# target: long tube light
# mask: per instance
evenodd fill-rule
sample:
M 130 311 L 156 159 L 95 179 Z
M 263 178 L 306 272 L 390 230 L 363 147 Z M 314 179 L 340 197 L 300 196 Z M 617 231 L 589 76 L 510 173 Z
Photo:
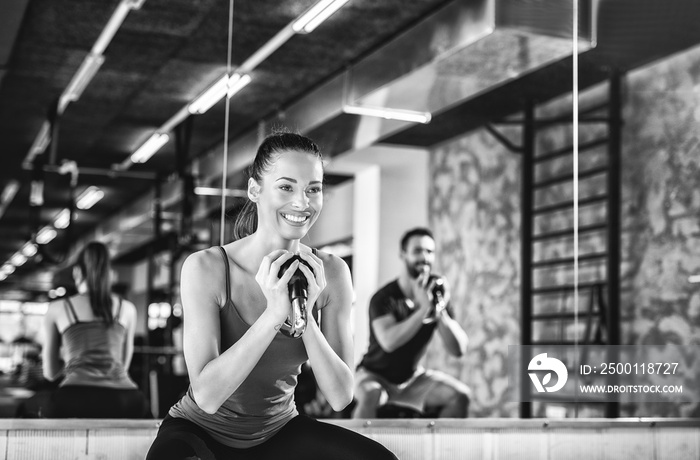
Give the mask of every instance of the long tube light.
M 21 249 L 21 253 L 27 257 L 32 257 L 37 254 L 38 250 L 38 246 L 30 241 L 25 244 Z
M 36 156 L 42 154 L 48 146 L 51 140 L 50 132 L 51 126 L 50 121 L 44 121 L 23 162 L 23 167 L 28 169 L 31 168 L 31 164 Z
M 194 193 L 199 196 L 222 196 L 222 189 L 214 187 L 207 187 L 199 186 L 194 188 Z M 243 190 L 231 189 L 224 189 L 223 194 L 228 197 L 234 197 L 243 198 L 247 197 L 247 191 Z
M 9 274 L 15 273 L 14 272 L 16 268 L 16 267 L 8 262 L 4 263 L 0 269 L 0 272 L 10 275 Z
M 105 59 L 101 54 L 96 54 L 90 53 L 84 59 L 80 67 L 67 87 L 62 94 L 59 101 L 59 107 L 58 112 L 62 113 L 70 102 L 78 100 L 89 83 L 93 78 L 103 63 Z
M 122 0 L 114 12 L 92 48 L 91 53 L 96 54 L 102 54 L 105 50 L 118 30 L 128 14 L 130 10 L 136 10 L 141 8 L 145 0 Z
M 170 136 L 166 133 L 160 133 L 156 132 L 140 147 L 131 155 L 130 160 L 134 163 L 143 163 L 147 161 L 161 148 L 168 142 Z
M 57 235 L 56 230 L 50 226 L 46 226 L 39 231 L 35 239 L 36 243 L 41 244 L 47 244 L 54 239 Z
M 53 222 L 53 226 L 58 229 L 64 229 L 68 227 L 70 223 L 70 210 L 66 208 L 57 214 Z
M 297 33 L 309 33 L 311 32 L 350 0 L 321 0 L 314 5 L 297 19 L 297 20 L 292 23 L 292 29 Z
M 351 114 L 378 117 L 388 119 L 426 124 L 430 122 L 432 117 L 431 113 L 399 109 L 368 107 L 346 105 L 342 108 L 344 113 Z
M 248 84 L 251 80 L 251 75 L 235 73 L 229 78 L 226 74 L 222 77 L 192 102 L 188 107 L 188 111 L 192 114 L 202 114 L 209 110 L 214 105 L 218 102 L 226 95 L 230 98 Z
M 76 200 L 76 206 L 78 209 L 85 210 L 89 209 L 102 199 L 104 196 L 104 192 L 96 186 L 91 186 L 81 193 L 81 194 Z
M 20 186 L 19 181 L 15 180 L 10 180 L 5 186 L 0 196 L 0 218 L 3 216 L 6 210 L 9 206 L 15 197 L 18 191 Z
M 10 259 L 9 262 L 16 267 L 22 266 L 28 260 L 26 256 L 20 252 L 16 252 Z
M 88 54 L 68 86 L 59 98 L 57 112 L 62 114 L 70 102 L 78 100 L 87 85 L 94 76 L 104 61 L 104 52 L 130 11 L 140 9 L 145 0 L 122 0 L 115 10 Z M 24 168 L 29 168 L 35 157 L 45 151 L 50 140 L 50 122 L 45 121 L 23 163 Z

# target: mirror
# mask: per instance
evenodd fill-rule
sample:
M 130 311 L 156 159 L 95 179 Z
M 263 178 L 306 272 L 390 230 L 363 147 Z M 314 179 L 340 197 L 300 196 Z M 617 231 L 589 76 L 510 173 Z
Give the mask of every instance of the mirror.
M 180 265 L 190 251 L 228 241 L 245 182 L 245 171 L 262 137 L 279 126 L 301 131 L 319 143 L 327 160 L 326 207 L 305 243 L 337 253 L 351 264 L 356 297 L 353 318 L 356 359 L 360 359 L 368 341 L 367 303 L 377 288 L 395 277 L 400 266 L 398 240 L 406 229 L 419 225 L 431 226 L 436 236 L 439 269 L 451 283 L 457 319 L 470 335 L 470 352 L 460 361 L 448 356 L 439 342 L 431 344 L 426 361 L 471 385 L 475 395 L 471 408 L 472 417 L 515 417 L 688 416 L 697 413 L 696 404 L 557 405 L 535 403 L 527 409 L 508 399 L 507 345 L 530 343 L 661 343 L 694 344 L 700 315 L 697 168 L 698 33 L 692 22 L 698 7 L 688 0 L 663 8 L 650 1 L 501 2 L 487 1 L 421 2 L 431 6 L 387 4 L 384 16 L 373 14 L 378 6 L 352 5 L 338 14 L 336 23 L 306 35 L 290 33 L 286 26 L 315 2 L 297 0 L 268 11 L 242 3 L 210 6 L 212 28 L 198 31 L 196 45 L 209 44 L 221 58 L 214 65 L 191 48 L 159 72 L 176 75 L 186 67 L 207 67 L 207 82 L 184 80 L 154 85 L 176 95 L 177 108 L 183 108 L 221 75 L 243 70 L 254 78 L 249 86 L 204 114 L 188 114 L 171 131 L 171 141 L 154 163 L 166 170 L 179 148 L 186 153 L 190 183 L 163 180 L 160 195 L 150 194 L 139 214 L 148 215 L 155 197 L 162 198 L 163 234 L 174 233 L 175 239 L 136 261 L 125 259 L 118 270 L 139 310 L 140 336 L 155 334 L 142 348 L 136 378 L 146 389 L 152 376 L 185 375 L 181 358 L 174 359 L 178 335 L 159 341 L 160 328 L 171 333 L 180 325 L 176 319 Z M 120 32 L 128 36 L 157 21 L 167 33 L 154 34 L 152 46 L 169 33 L 186 37 L 199 23 L 182 19 L 177 8 L 169 12 L 146 9 Z M 359 107 L 431 114 L 428 124 L 351 113 Z M 179 194 L 190 193 L 191 230 L 180 232 L 185 208 Z M 154 225 L 149 215 L 146 227 L 134 227 L 129 237 L 152 240 Z M 121 75 L 135 64 L 122 61 L 98 76 Z M 404 14 L 412 20 L 391 22 L 390 32 L 383 20 Z M 127 142 L 110 133 L 108 142 Z M 133 215 L 121 214 L 119 221 L 126 224 Z M 146 113 L 148 102 L 139 101 L 138 109 Z M 265 57 L 254 53 L 269 44 Z M 188 129 L 196 140 L 187 147 Z M 36 318 L 26 313 L 29 329 Z

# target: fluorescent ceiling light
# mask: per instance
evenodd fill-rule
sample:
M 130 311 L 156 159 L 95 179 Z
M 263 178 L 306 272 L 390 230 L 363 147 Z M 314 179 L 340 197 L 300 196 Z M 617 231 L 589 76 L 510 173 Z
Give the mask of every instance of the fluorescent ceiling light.
M 104 197 L 104 192 L 96 186 L 89 186 L 76 200 L 76 207 L 82 210 L 86 210 L 91 208 L 93 206 Z
M 197 195 L 202 196 L 222 196 L 222 189 L 213 187 L 195 187 L 193 192 Z M 224 189 L 224 194 L 228 197 L 240 197 L 244 198 L 247 197 L 247 191 L 243 190 L 231 189 Z
M 349 1 L 350 0 L 321 0 L 314 5 L 297 19 L 297 20 L 292 23 L 292 29 L 298 33 L 310 33 L 324 21 Z
M 35 240 L 39 244 L 46 244 L 53 240 L 57 235 L 57 233 L 55 229 L 49 226 L 48 226 L 41 229 L 38 233 Z
M 90 53 L 86 56 L 81 65 L 68 86 L 61 96 L 61 101 L 67 101 L 62 104 L 64 109 L 68 101 L 77 101 L 80 97 L 86 87 L 95 75 L 104 61 L 104 55 Z
M 11 202 L 14 198 L 16 194 L 19 189 L 19 181 L 15 180 L 10 180 L 6 185 L 3 191 L 0 195 L 0 203 L 5 204 Z
M 227 94 L 229 99 L 238 92 L 249 83 L 252 79 L 251 75 L 246 74 L 242 74 L 234 73 L 231 77 L 228 84 L 228 90 Z
M 64 229 L 68 227 L 70 223 L 70 210 L 66 208 L 59 212 L 55 219 L 54 218 L 53 226 L 58 229 Z
M 407 110 L 369 107 L 355 106 L 347 105 L 343 107 L 343 112 L 350 114 L 370 116 L 379 117 L 389 119 L 413 122 L 426 124 L 430 122 L 432 117 L 429 112 L 423 112 Z
M 42 154 L 48 146 L 51 140 L 50 131 L 51 125 L 48 121 L 44 121 L 27 155 L 24 160 L 23 165 L 27 168 L 31 167 L 31 163 L 36 156 Z
M 27 261 L 27 257 L 23 254 L 21 252 L 17 252 L 10 258 L 9 262 L 13 265 L 17 267 L 21 266 L 22 265 Z
M 143 163 L 147 161 L 161 148 L 169 141 L 169 135 L 165 133 L 154 133 L 143 145 L 132 154 L 130 158 L 133 163 Z
M 202 114 L 209 110 L 214 105 L 218 102 L 227 94 L 230 98 L 248 84 L 251 80 L 250 75 L 234 73 L 229 79 L 226 74 L 193 101 L 188 107 L 188 111 L 192 114 Z
M 19 189 L 20 185 L 17 180 L 10 180 L 5 186 L 5 187 L 0 195 L 0 216 L 1 218 L 7 208 L 11 203 L 16 195 Z
M 693 284 L 700 283 L 700 275 L 692 275 L 688 277 L 688 282 Z
M 26 256 L 27 257 L 33 257 L 38 251 L 37 245 L 31 242 L 29 242 L 25 244 L 21 250 L 22 254 Z
M 0 272 L 0 281 L 4 281 L 9 275 L 3 272 Z
M 111 17 L 92 48 L 91 52 L 94 54 L 102 54 L 105 50 L 118 30 L 128 14 L 130 10 L 137 10 L 142 6 L 145 0 L 122 0 L 115 10 Z
M 8 262 L 6 262 L 0 269 L 0 273 L 3 273 L 8 275 L 14 273 L 15 269 L 16 269 L 14 265 L 13 265 Z
M 291 38 L 296 33 L 289 27 L 285 27 L 269 40 L 260 48 L 255 53 L 249 57 L 237 68 L 239 72 L 243 74 L 248 72 L 252 72 L 257 66 Z

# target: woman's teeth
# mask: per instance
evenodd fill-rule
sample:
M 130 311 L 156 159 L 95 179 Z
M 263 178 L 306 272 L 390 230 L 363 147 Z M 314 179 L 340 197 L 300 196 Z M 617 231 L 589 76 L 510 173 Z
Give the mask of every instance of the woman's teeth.
M 300 223 L 305 222 L 308 218 L 308 216 L 298 216 L 287 214 L 282 214 L 285 219 L 291 221 L 291 222 Z

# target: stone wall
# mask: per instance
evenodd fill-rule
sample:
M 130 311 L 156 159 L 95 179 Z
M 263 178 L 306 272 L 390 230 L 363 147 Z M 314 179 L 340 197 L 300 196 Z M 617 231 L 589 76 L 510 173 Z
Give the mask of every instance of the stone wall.
M 700 273 L 700 75 L 700 46 L 624 76 L 623 101 L 621 277 L 621 327 L 623 344 L 649 344 L 672 343 L 696 347 L 700 342 L 700 284 L 689 283 L 689 277 Z M 520 344 L 520 157 L 510 152 L 483 129 L 434 147 L 430 159 L 429 218 L 438 245 L 438 267 L 451 283 L 457 318 L 471 337 L 467 359 L 449 358 L 438 339 L 431 344 L 427 358 L 430 366 L 442 369 L 468 383 L 475 392 L 471 408 L 472 417 L 516 417 L 518 406 L 506 400 L 507 376 L 505 365 L 508 344 Z M 698 403 L 623 404 L 621 416 L 698 416 Z M 537 151 L 544 152 L 571 142 L 571 127 L 560 127 L 538 134 Z M 534 248 L 536 258 L 570 256 L 573 252 L 573 238 L 564 238 L 558 243 Z M 573 279 L 571 266 L 534 275 L 536 285 L 567 283 Z M 580 236 L 579 254 L 606 250 L 605 232 Z M 542 179 L 572 169 L 572 159 L 563 159 L 538 166 L 535 177 Z M 604 263 L 580 264 L 579 283 L 606 279 Z M 571 212 L 562 216 L 535 222 L 535 232 L 566 228 L 573 224 Z M 537 195 L 537 201 L 544 205 L 572 197 L 571 184 Z M 582 109 L 607 99 L 607 84 L 583 92 L 580 100 Z M 605 164 L 604 150 L 597 149 L 579 157 L 580 171 Z M 581 199 L 599 192 L 604 185 L 604 176 L 595 176 L 579 183 Z M 554 115 L 571 107 L 570 96 L 538 107 L 538 116 Z M 580 209 L 579 225 L 583 226 L 605 218 L 605 210 L 599 206 Z M 685 391 L 694 394 L 697 390 L 698 360 L 689 357 Z M 572 298 L 539 303 L 541 311 L 572 311 Z M 601 127 L 580 126 L 580 144 L 601 135 Z M 558 335 L 562 338 L 582 337 L 571 325 Z M 534 331 L 541 337 L 550 337 L 554 329 L 545 325 Z M 504 132 L 517 144 L 519 129 Z M 588 293 L 582 291 L 578 308 L 584 308 Z
M 469 348 L 466 359 L 457 359 L 449 357 L 439 339 L 432 341 L 427 357 L 430 366 L 442 369 L 468 383 L 474 392 L 469 414 L 474 417 L 511 417 L 517 415 L 517 405 L 506 402 L 507 374 L 505 369 L 509 344 L 517 344 L 520 340 L 519 312 L 520 192 L 520 157 L 508 151 L 488 133 L 480 130 L 435 148 L 431 160 L 431 177 L 429 193 L 430 225 L 436 235 L 437 251 L 437 269 L 445 275 L 450 285 L 457 319 L 469 335 Z
M 700 343 L 700 284 L 690 284 L 689 277 L 700 273 L 700 46 L 669 59 L 638 70 L 628 75 L 625 93 L 623 153 L 623 234 L 624 238 L 622 276 L 623 289 L 622 310 L 627 321 L 622 325 L 624 342 L 640 344 L 673 343 L 697 348 Z M 699 416 L 696 404 L 659 404 L 630 407 L 630 416 Z M 699 401 L 697 375 L 688 375 L 683 390 L 695 392 L 695 401 Z

